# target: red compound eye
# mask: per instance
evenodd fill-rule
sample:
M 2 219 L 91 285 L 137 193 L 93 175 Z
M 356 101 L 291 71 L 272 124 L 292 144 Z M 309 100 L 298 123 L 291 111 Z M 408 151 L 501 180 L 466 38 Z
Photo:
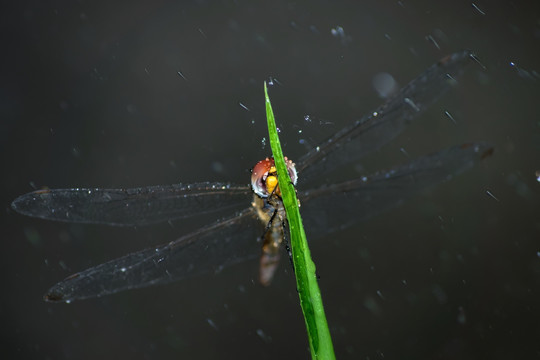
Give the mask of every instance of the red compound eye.
M 271 174 L 271 169 L 275 166 L 273 158 L 266 158 L 255 165 L 252 171 L 251 182 L 252 190 L 260 197 L 264 198 L 268 197 L 270 193 L 267 188 L 266 181 L 268 176 L 274 174 Z M 288 171 L 292 181 L 295 186 L 297 182 L 297 173 L 295 168 L 295 164 L 290 160 L 285 157 L 286 162 Z

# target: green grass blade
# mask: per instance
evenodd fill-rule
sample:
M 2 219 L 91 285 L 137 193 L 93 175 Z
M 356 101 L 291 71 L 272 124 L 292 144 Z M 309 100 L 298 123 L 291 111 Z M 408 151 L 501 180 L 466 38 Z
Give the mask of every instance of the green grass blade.
M 312 261 L 300 215 L 295 189 L 289 176 L 280 144 L 274 117 L 265 81 L 264 86 L 266 111 L 270 142 L 278 175 L 278 180 L 286 213 L 290 231 L 292 255 L 296 278 L 297 288 L 300 299 L 300 303 L 304 317 L 308 335 L 312 359 L 335 359 L 330 333 L 325 315 L 320 292 L 317 281 L 314 262 Z

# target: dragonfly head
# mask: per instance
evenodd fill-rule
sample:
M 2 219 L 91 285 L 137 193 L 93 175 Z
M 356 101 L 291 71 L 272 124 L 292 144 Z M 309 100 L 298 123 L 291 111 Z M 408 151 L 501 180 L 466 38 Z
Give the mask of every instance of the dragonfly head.
M 252 189 L 256 194 L 262 198 L 266 198 L 273 193 L 279 196 L 281 195 L 278 185 L 277 172 L 273 158 L 266 158 L 256 164 L 252 170 L 251 183 Z M 285 157 L 285 160 L 290 178 L 295 186 L 297 182 L 297 171 L 293 162 Z

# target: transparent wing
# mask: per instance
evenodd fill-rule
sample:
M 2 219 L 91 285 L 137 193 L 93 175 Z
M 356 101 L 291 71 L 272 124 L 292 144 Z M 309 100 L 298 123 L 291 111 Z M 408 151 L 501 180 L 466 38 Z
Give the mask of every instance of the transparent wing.
M 155 248 L 151 248 L 130 254 L 72 275 L 49 289 L 44 298 L 48 301 L 69 301 L 103 296 L 126 290 L 140 288 L 160 284 L 164 284 L 208 272 L 218 272 L 227 267 L 260 256 L 261 249 L 259 239 L 263 231 L 262 225 L 256 218 L 254 208 L 248 208 L 238 214 L 192 233 L 168 244 Z
M 370 152 L 378 149 L 401 133 L 412 120 L 423 112 L 451 87 L 462 73 L 471 59 L 476 59 L 473 54 L 468 51 L 464 51 L 446 57 L 430 67 L 423 73 L 403 88 L 392 98 L 386 103 L 371 113 L 341 130 L 305 155 L 298 162 L 296 167 L 299 174 L 299 181 L 303 182 L 311 178 L 316 174 L 325 174 L 338 167 L 358 160 Z
M 127 189 L 62 189 L 40 190 L 22 195 L 13 201 L 12 208 L 16 211 L 24 215 L 50 220 L 83 223 L 94 223 L 123 226 L 145 225 L 225 210 L 239 210 L 249 202 L 251 197 L 251 189 L 247 186 L 239 186 L 223 183 L 205 183 L 182 185 L 155 186 Z
M 300 193 L 301 211 L 306 229 L 310 236 L 317 237 L 349 226 L 357 222 L 363 221 L 396 206 L 426 190 L 450 179 L 473 167 L 478 161 L 492 154 L 493 149 L 490 145 L 483 143 L 476 143 L 447 148 L 434 154 L 419 158 L 407 164 L 369 176 Z

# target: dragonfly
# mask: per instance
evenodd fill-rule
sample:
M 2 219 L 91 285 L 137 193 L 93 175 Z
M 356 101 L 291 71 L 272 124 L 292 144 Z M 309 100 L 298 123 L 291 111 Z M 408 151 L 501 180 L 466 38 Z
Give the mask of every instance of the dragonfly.
M 117 226 L 139 226 L 225 212 L 229 215 L 168 243 L 129 254 L 73 274 L 49 289 L 44 296 L 45 301 L 63 302 L 104 296 L 122 291 L 169 283 L 185 278 L 206 273 L 217 273 L 230 266 L 260 257 L 260 281 L 264 286 L 270 283 L 277 264 L 285 235 L 286 219 L 279 194 L 270 182 L 275 176 L 273 172 L 273 159 L 268 158 L 256 164 L 252 171 L 251 185 L 211 182 L 119 189 L 83 188 L 37 190 L 18 197 L 12 203 L 12 209 L 21 214 L 42 219 L 75 223 L 102 224 Z M 464 144 L 447 148 L 386 170 L 350 179 L 309 187 L 308 185 L 348 165 L 355 164 L 364 156 L 379 149 L 398 135 L 414 120 L 455 85 L 470 63 L 479 62 L 471 51 L 463 51 L 447 56 L 428 68 L 374 111 L 351 123 L 303 155 L 296 164 L 287 160 L 289 173 L 297 184 L 297 191 L 308 239 L 314 239 L 342 229 L 381 213 L 428 189 L 459 175 L 493 153 L 493 147 L 483 142 Z

